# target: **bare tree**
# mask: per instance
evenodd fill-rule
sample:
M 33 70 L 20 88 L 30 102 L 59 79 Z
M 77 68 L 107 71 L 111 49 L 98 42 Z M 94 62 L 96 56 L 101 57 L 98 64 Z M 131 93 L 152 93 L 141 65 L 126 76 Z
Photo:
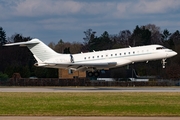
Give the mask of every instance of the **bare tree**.
M 85 37 L 83 38 L 84 40 L 84 44 L 83 51 L 90 51 L 89 45 L 90 46 L 89 44 L 94 40 L 96 32 L 94 31 L 91 30 L 93 29 L 89 29 L 85 31 L 84 30 Z
M 51 49 L 55 49 L 55 43 L 54 42 L 50 42 L 48 45 Z
M 146 30 L 147 28 L 151 33 L 151 44 L 163 44 L 162 39 L 161 40 L 162 36 L 160 31 L 160 27 L 155 26 L 157 25 L 152 24 L 148 24 L 144 26 Z M 141 27 L 142 29 L 142 26 Z
M 119 41 L 122 45 L 126 47 L 129 46 L 129 39 L 131 36 L 131 32 L 128 30 L 122 30 L 124 31 L 120 31 L 119 36 L 120 40 L 119 38 Z
M 110 40 L 112 41 L 113 45 L 112 49 L 113 48 L 123 48 L 129 46 L 129 40 L 131 36 L 131 32 L 128 30 L 122 30 L 124 31 L 120 31 L 119 34 L 111 35 L 110 36 Z
M 165 41 L 168 40 L 171 35 L 171 33 L 166 29 L 165 29 L 162 34 L 162 38 L 164 42 Z
M 80 53 L 82 48 L 82 44 L 78 42 L 73 42 L 72 44 L 71 42 L 70 50 L 72 54 L 76 53 Z
M 63 53 L 64 48 L 65 50 L 64 42 L 61 38 L 58 43 L 55 45 L 54 50 L 59 53 Z
M 84 30 L 85 37 L 83 38 L 84 40 L 84 44 L 87 45 L 90 41 L 94 39 L 95 37 L 96 32 L 94 31 L 91 30 L 93 29 L 89 29 L 85 31 Z

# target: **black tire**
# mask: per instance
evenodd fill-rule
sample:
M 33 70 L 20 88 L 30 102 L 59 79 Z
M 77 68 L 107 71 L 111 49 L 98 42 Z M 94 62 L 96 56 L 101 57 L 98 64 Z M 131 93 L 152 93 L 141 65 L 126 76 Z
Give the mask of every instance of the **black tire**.
M 94 71 L 94 76 L 97 77 L 99 77 L 100 74 L 97 70 L 95 73 Z
M 93 76 L 93 72 L 88 72 L 88 77 L 92 77 Z

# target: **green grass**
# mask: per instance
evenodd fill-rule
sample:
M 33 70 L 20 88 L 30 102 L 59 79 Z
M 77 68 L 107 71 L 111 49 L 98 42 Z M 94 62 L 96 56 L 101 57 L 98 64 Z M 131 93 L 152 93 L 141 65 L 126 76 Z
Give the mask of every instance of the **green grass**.
M 148 93 L 144 92 L 140 93 L 141 92 L 125 93 L 68 93 L 4 93 L 0 92 L 0 115 L 2 116 L 9 115 L 14 116 L 18 115 L 31 116 L 85 116 L 180 116 L 180 93 Z

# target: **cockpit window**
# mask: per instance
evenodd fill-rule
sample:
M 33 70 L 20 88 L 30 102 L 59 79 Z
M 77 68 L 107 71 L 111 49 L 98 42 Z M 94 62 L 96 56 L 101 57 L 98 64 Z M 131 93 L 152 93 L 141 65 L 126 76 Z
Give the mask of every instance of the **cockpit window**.
M 165 47 L 157 47 L 156 50 L 166 49 L 165 48 Z

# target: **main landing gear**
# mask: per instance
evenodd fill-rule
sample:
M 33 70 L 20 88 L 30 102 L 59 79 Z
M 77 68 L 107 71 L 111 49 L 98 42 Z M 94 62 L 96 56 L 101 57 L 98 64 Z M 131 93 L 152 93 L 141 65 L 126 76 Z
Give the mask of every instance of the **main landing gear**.
M 88 72 L 87 73 L 88 77 L 93 77 L 93 76 L 97 77 L 101 74 L 100 73 L 99 71 L 93 71 L 95 72 L 90 71 Z

